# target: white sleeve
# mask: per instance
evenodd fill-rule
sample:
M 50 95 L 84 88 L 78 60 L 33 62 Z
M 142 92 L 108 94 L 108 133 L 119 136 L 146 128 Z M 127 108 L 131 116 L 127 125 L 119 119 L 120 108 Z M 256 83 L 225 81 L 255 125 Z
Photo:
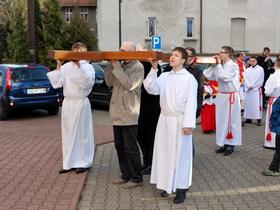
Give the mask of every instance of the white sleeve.
M 50 81 L 53 88 L 58 89 L 56 88 L 61 88 L 63 86 L 64 78 L 64 70 L 63 65 L 60 70 L 54 70 L 50 72 L 47 73 L 47 76 L 49 80 Z
M 143 84 L 146 90 L 149 94 L 155 95 L 159 95 L 160 93 L 159 78 L 157 76 L 157 70 L 158 72 L 157 68 L 155 71 L 155 69 L 151 69 L 151 70 L 144 81 L 143 80 Z
M 275 82 L 278 82 L 274 79 L 276 78 L 272 76 L 274 75 L 271 75 L 266 82 L 264 89 L 265 89 L 265 95 L 267 96 L 271 96 L 272 92 L 273 93 L 275 85 L 273 84 L 278 84 Z
M 182 125 L 182 128 L 195 128 L 196 126 L 196 119 L 197 101 L 197 89 L 198 85 L 196 79 L 193 77 L 189 79 L 189 84 L 188 91 L 187 100 L 185 105 L 184 114 Z
M 218 64 L 217 67 L 216 75 L 218 80 L 221 80 L 225 82 L 232 82 L 233 78 L 239 73 L 239 70 L 238 65 L 233 65 L 232 64 L 231 69 L 227 69 L 225 70 L 221 64 Z
M 203 75 L 209 80 L 216 80 L 215 73 L 214 73 L 216 66 L 211 66 L 209 67 L 203 71 Z

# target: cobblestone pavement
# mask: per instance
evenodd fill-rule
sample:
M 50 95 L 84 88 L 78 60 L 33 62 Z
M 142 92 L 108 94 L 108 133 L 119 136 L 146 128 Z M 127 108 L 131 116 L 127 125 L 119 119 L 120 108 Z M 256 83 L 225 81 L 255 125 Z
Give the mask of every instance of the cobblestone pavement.
M 235 152 L 230 156 L 225 157 L 221 154 L 214 154 L 216 147 L 214 134 L 201 134 L 199 125 L 194 134 L 195 140 L 196 155 L 194 160 L 193 183 L 190 190 L 187 194 L 187 198 L 183 204 L 175 205 L 171 203 L 175 195 L 171 195 L 167 198 L 161 198 L 159 192 L 154 186 L 149 184 L 149 176 L 144 176 L 144 186 L 133 189 L 126 190 L 112 184 L 112 181 L 120 175 L 117 158 L 113 143 L 101 145 L 97 147 L 94 165 L 91 169 L 88 175 L 81 199 L 78 205 L 78 210 L 100 209 L 117 210 L 160 209 L 165 210 L 169 209 L 210 210 L 233 210 L 238 209 L 243 210 L 250 209 L 254 210 L 263 209 L 280 209 L 280 177 L 266 177 L 261 174 L 262 169 L 267 168 L 271 160 L 274 150 L 263 149 L 264 126 L 260 127 L 253 124 L 246 124 L 243 128 L 243 146 L 236 148 Z
M 41 210 L 67 210 L 76 209 L 84 184 L 87 173 L 79 174 L 71 173 L 59 175 L 58 171 L 62 166 L 61 142 L 60 121 L 60 115 L 56 116 L 49 116 L 42 110 L 37 112 L 14 113 L 8 121 L 0 121 L 0 210 L 14 210 L 18 209 Z M 94 111 L 94 129 L 96 130 L 95 139 L 97 144 L 104 143 L 112 141 L 112 128 L 108 120 L 108 112 Z M 102 117 L 103 113 L 106 113 L 106 117 Z

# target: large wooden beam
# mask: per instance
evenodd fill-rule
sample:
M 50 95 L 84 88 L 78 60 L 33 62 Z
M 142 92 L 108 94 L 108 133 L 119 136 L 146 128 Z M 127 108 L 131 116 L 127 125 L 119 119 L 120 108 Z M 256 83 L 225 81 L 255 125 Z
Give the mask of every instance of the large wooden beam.
M 90 60 L 94 61 L 113 60 L 135 60 L 146 61 L 148 58 L 152 58 L 157 60 L 161 60 L 164 62 L 169 62 L 169 60 L 170 54 L 165 54 L 161 52 L 153 51 L 129 51 L 131 52 L 123 51 L 102 51 L 98 52 L 96 51 L 80 52 L 66 51 L 52 50 L 48 52 L 48 58 L 58 60 Z M 208 56 L 198 56 L 197 59 L 197 63 L 207 63 L 212 64 L 216 63 L 216 62 L 215 58 Z
M 110 60 L 140 60 L 145 61 L 149 58 L 154 58 L 152 59 L 160 60 L 162 56 L 162 52 L 150 51 L 129 51 L 131 52 L 125 51 L 106 51 L 96 52 L 94 51 L 82 52 L 64 51 L 60 51 L 54 50 L 48 52 L 48 58 L 58 60 L 91 60 L 95 61 Z

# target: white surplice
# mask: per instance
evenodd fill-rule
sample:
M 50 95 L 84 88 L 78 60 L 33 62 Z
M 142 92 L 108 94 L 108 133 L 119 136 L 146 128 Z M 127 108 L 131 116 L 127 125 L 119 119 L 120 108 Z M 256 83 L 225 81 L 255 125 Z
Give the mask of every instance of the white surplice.
M 60 70 L 55 70 L 47 74 L 51 83 L 54 88 L 58 88 L 63 87 L 64 100 L 62 106 L 61 126 L 62 128 L 62 142 L 63 164 L 63 169 L 67 170 L 73 168 L 90 168 L 93 162 L 94 150 L 94 140 L 91 107 L 90 103 L 87 97 L 90 93 L 95 81 L 95 72 L 92 66 L 86 61 L 80 61 L 80 68 L 72 62 L 69 62 L 63 65 Z
M 151 177 L 151 183 L 156 184 L 158 189 L 166 190 L 169 193 L 174 192 L 178 189 L 186 189 L 190 187 L 192 180 L 192 166 L 193 154 L 192 135 L 184 135 L 182 132 L 182 128 L 195 128 L 196 122 L 197 94 L 197 83 L 194 77 L 185 69 L 175 72 L 174 71 L 163 73 L 157 79 L 157 70 L 152 69 L 144 81 L 144 86 L 148 93 L 155 95 L 160 95 L 160 99 L 161 113 L 158 122 L 155 137 Z
M 276 69 L 275 73 L 271 75 L 270 76 L 267 81 L 265 85 L 265 92 L 266 96 L 269 96 L 269 100 L 267 108 L 265 126 L 265 135 L 264 146 L 267 147 L 271 148 L 275 148 L 275 138 L 276 134 L 274 132 L 270 132 L 269 125 L 269 121 L 272 110 L 272 106 L 275 101 L 280 95 L 280 69 Z M 267 140 L 267 136 L 269 132 L 271 135 L 271 140 Z
M 264 80 L 264 71 L 262 67 L 258 65 L 254 66 L 256 67 L 250 67 L 246 69 L 245 68 L 244 77 L 244 85 L 245 89 L 244 98 L 244 118 L 249 119 L 261 119 L 262 117 L 262 90 L 261 88 L 263 84 Z M 251 87 L 253 89 L 248 89 Z
M 216 80 L 218 83 L 218 93 L 215 101 L 216 103 L 216 144 L 220 146 L 229 145 L 242 145 L 241 117 L 240 96 L 239 68 L 237 64 L 231 60 L 222 65 L 220 64 L 211 66 L 202 72 L 206 78 L 210 80 Z M 231 131 L 233 138 L 231 139 L 227 139 L 227 135 L 229 131 Z

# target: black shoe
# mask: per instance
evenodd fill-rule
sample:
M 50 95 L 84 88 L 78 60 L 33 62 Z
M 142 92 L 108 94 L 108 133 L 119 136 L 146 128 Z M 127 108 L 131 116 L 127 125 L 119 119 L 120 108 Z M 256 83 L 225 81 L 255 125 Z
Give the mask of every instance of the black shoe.
M 174 204 L 178 204 L 183 202 L 186 198 L 186 191 L 184 190 L 177 190 L 176 193 L 176 195 L 173 201 Z
M 228 156 L 232 154 L 233 153 L 233 149 L 229 148 L 227 148 L 224 153 L 224 156 Z
M 160 193 L 161 197 L 168 197 L 170 195 L 165 191 L 163 191 Z
M 258 126 L 262 126 L 262 121 L 261 120 L 257 120 L 257 124 Z
M 57 172 L 60 174 L 67 173 L 71 171 L 72 169 L 67 170 L 63 169 L 62 169 Z
M 147 165 L 149 166 L 146 166 L 146 168 L 142 169 L 141 173 L 143 174 L 141 175 L 147 175 L 151 174 L 151 165 Z
M 224 146 L 222 147 L 218 148 L 220 149 L 215 150 L 215 153 L 224 153 L 226 150 Z
M 81 173 L 85 172 L 90 168 L 76 168 L 75 171 L 77 173 Z
M 251 119 L 247 119 L 246 118 L 245 123 L 252 123 L 252 120 Z

